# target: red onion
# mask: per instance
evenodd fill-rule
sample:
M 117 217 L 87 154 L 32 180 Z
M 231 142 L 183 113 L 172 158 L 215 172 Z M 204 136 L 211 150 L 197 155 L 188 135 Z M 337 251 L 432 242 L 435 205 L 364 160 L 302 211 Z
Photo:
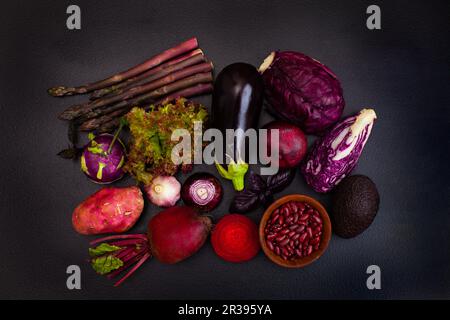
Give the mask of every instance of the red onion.
M 185 204 L 192 206 L 203 212 L 209 212 L 218 206 L 222 198 L 223 193 L 222 191 L 222 187 L 218 179 L 210 173 L 201 172 L 191 175 L 184 183 L 181 192 L 181 196 Z

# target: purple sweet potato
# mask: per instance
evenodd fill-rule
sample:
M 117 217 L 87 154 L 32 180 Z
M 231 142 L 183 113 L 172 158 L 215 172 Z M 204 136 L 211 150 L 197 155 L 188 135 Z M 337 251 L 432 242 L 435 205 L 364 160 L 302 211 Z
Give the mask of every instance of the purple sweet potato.
M 143 210 L 144 204 L 143 196 L 141 190 L 135 186 L 122 188 L 112 187 L 104 188 L 90 196 L 79 205 L 73 212 L 72 221 L 74 228 L 78 233 L 88 235 L 110 233 L 119 233 L 127 231 L 135 224 Z

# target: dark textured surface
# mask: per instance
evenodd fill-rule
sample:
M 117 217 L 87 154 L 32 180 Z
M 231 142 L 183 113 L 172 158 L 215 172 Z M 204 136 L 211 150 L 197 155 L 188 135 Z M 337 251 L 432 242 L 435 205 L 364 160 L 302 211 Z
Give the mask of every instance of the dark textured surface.
M 382 31 L 370 32 L 365 25 L 367 1 L 75 1 L 82 8 L 82 31 L 70 31 L 65 28 L 66 8 L 71 1 L 11 1 L 2 4 L 0 15 L 0 94 L 1 162 L 3 169 L 0 186 L 0 298 L 112 299 L 121 298 L 167 299 L 206 298 L 267 298 L 271 299 L 332 298 L 450 298 L 449 147 L 449 108 L 450 76 L 448 6 L 447 1 L 376 1 L 382 8 Z M 261 253 L 249 263 L 231 264 L 216 258 L 209 243 L 197 254 L 183 263 L 169 266 L 151 260 L 121 288 L 113 288 L 110 281 L 95 274 L 85 263 L 88 239 L 74 232 L 71 225 L 71 211 L 81 201 L 99 188 L 81 174 L 78 163 L 62 160 L 54 155 L 67 144 L 66 125 L 55 117 L 65 106 L 86 99 L 81 97 L 63 99 L 51 98 L 45 93 L 48 87 L 60 84 L 74 85 L 101 78 L 130 66 L 193 35 L 198 37 L 202 47 L 215 64 L 216 73 L 229 63 L 241 61 L 258 65 L 272 49 L 299 50 L 327 64 L 340 77 L 346 101 L 345 116 L 368 106 L 375 108 L 379 118 L 355 171 L 369 176 L 377 185 L 381 199 L 380 210 L 372 226 L 357 238 L 346 240 L 333 236 L 327 252 L 318 262 L 302 270 L 287 270 L 276 266 Z M 82 269 L 82 291 L 67 291 L 65 268 L 71 264 L 79 264 Z M 366 267 L 372 264 L 380 265 L 382 272 L 382 290 L 372 292 L 366 288 Z M 307 187 L 299 173 L 294 182 L 283 194 L 302 193 L 314 196 L 328 205 L 330 197 L 316 194 Z M 226 212 L 231 195 L 230 183 L 224 181 L 225 198 L 214 214 L 215 219 Z M 148 220 L 158 209 L 148 206 L 133 231 L 143 231 Z M 264 112 L 261 125 L 272 119 Z M 215 169 L 198 167 L 195 171 L 206 170 L 215 174 Z M 210 106 L 210 96 L 199 100 Z M 249 215 L 257 222 L 260 211 Z M 117 185 L 134 183 L 127 178 Z

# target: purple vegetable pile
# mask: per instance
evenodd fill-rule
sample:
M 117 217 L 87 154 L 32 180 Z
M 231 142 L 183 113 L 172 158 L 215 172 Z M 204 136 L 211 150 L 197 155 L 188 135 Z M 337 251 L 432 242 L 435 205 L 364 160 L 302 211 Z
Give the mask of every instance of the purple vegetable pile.
M 177 263 L 193 255 L 200 250 L 211 232 L 213 249 L 219 257 L 228 262 L 246 262 L 256 256 L 261 247 L 269 259 L 282 266 L 301 267 L 314 261 L 327 247 L 331 234 L 331 223 L 327 212 L 318 201 L 305 195 L 290 195 L 275 199 L 295 180 L 298 167 L 308 186 L 317 193 L 332 193 L 331 219 L 340 237 L 349 238 L 357 236 L 370 226 L 379 208 L 379 195 L 374 182 L 364 175 L 351 175 L 371 134 L 377 115 L 373 109 L 363 109 L 356 114 L 341 119 L 345 104 L 341 84 L 335 74 L 324 64 L 299 52 L 289 51 L 272 52 L 258 68 L 248 63 L 234 63 L 222 69 L 213 83 L 212 64 L 198 47 L 197 38 L 192 38 L 126 71 L 100 81 L 77 87 L 61 86 L 50 89 L 49 94 L 56 96 L 91 93 L 91 101 L 66 109 L 59 117 L 69 121 L 70 148 L 58 154 L 67 159 L 81 158 L 81 169 L 91 181 L 101 184 L 113 183 L 129 172 L 138 185 L 103 188 L 85 199 L 73 210 L 72 223 L 75 231 L 84 235 L 112 234 L 91 242 L 89 262 L 95 271 L 110 278 L 121 275 L 118 286 L 152 256 L 164 263 Z M 176 175 L 189 173 L 194 167 L 188 155 L 198 148 L 194 145 L 180 151 L 173 137 L 173 133 L 182 129 L 195 139 L 198 132 L 202 135 L 199 151 L 207 151 L 206 124 L 226 138 L 229 131 L 235 132 L 232 141 L 215 149 L 214 160 L 203 162 L 216 167 L 218 176 L 203 171 L 192 174 L 181 185 Z M 144 193 L 153 206 L 146 234 L 123 234 L 134 226 L 144 210 Z M 184 98 L 213 91 L 210 123 L 207 108 Z M 269 103 L 268 111 L 277 119 L 258 127 L 265 99 Z M 95 130 L 88 135 L 89 141 L 82 149 L 77 147 L 77 132 Z M 242 216 L 261 208 L 267 211 L 259 218 L 260 230 L 251 218 Z M 277 169 L 266 177 L 250 168 L 254 164 Z M 269 139 L 262 142 L 259 134 L 252 143 L 248 130 L 266 134 Z M 119 137 L 123 128 L 129 128 L 131 135 L 127 145 Z M 229 183 L 234 189 L 228 198 L 222 183 Z M 306 134 L 313 135 L 315 140 L 309 147 Z M 224 212 L 220 212 L 224 199 L 230 199 Z M 251 143 L 258 144 L 257 152 L 250 153 Z M 155 206 L 165 209 L 155 213 Z M 177 163 L 173 156 L 184 159 Z M 301 200 L 285 200 L 294 196 Z

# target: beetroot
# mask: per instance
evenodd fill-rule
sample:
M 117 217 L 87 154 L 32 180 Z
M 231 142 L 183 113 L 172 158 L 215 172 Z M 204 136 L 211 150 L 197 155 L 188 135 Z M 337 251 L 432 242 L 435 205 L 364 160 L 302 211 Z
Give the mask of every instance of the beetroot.
M 114 286 L 118 286 L 133 273 L 149 258 L 153 255 L 161 262 L 171 264 L 179 262 L 189 257 L 195 253 L 203 246 L 211 228 L 211 220 L 209 217 L 198 215 L 197 211 L 191 207 L 181 206 L 175 206 L 160 212 L 152 217 L 148 225 L 148 231 L 147 235 L 139 234 L 110 236 L 90 242 L 92 247 L 88 250 L 91 257 L 90 262 L 95 271 L 100 274 L 105 275 L 112 278 L 131 268 Z
M 187 258 L 197 252 L 204 243 L 211 228 L 211 219 L 206 216 L 197 215 L 197 211 L 190 207 L 183 206 L 181 207 L 172 207 L 159 213 L 152 218 L 148 225 L 148 236 L 153 255 L 160 261 L 166 263 L 176 263 Z
M 279 129 L 279 161 L 278 165 L 280 169 L 293 168 L 297 166 L 305 156 L 307 149 L 307 142 L 306 137 L 302 130 L 296 126 L 282 121 L 272 121 L 263 127 L 268 130 L 267 137 L 267 150 L 271 150 L 271 130 L 275 129 Z
M 211 238 L 213 248 L 217 255 L 223 259 L 230 262 L 243 262 L 252 259 L 260 251 L 260 244 L 258 234 L 258 227 L 254 222 L 245 216 L 238 214 L 228 214 L 223 217 L 214 228 Z

